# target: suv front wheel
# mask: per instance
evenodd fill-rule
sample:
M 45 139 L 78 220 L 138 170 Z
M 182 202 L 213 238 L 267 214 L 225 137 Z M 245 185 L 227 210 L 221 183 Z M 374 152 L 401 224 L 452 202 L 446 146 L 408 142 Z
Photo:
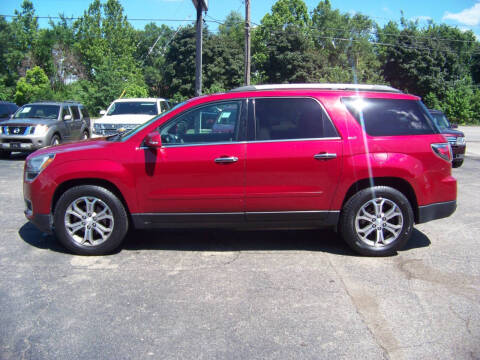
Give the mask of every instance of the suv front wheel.
M 376 186 L 359 191 L 346 202 L 341 213 L 339 228 L 342 237 L 353 250 L 363 255 L 372 256 L 387 256 L 395 253 L 404 246 L 410 237 L 413 228 L 414 220 L 413 210 L 409 201 L 402 193 L 393 188 L 385 186 Z
M 55 234 L 64 246 L 75 253 L 82 255 L 100 255 L 112 252 L 121 244 L 128 230 L 128 217 L 122 202 L 111 192 L 103 187 L 91 185 L 84 185 L 70 188 L 60 197 L 55 207 L 54 218 Z

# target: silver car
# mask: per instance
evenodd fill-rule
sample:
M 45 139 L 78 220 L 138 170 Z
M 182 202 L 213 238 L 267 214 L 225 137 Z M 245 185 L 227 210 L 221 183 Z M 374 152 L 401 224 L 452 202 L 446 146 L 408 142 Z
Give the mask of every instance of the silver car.
M 24 105 L 15 112 L 10 119 L 0 122 L 0 156 L 4 157 L 8 156 L 11 152 L 30 152 L 46 146 L 59 144 L 65 142 L 90 138 L 90 119 L 86 110 L 82 104 L 75 102 L 37 102 Z

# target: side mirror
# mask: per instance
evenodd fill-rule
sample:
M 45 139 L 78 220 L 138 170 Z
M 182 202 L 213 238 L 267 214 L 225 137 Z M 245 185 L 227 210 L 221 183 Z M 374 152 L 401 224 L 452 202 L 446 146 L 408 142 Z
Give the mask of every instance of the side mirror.
M 161 135 L 156 131 L 155 131 L 148 134 L 145 139 L 145 145 L 150 148 L 160 148 L 162 145 L 161 139 Z
M 458 124 L 454 123 L 451 123 L 451 128 L 453 129 L 457 129 L 458 128 Z
M 104 115 L 106 114 L 106 110 L 100 110 L 99 114 L 103 116 Z
M 72 116 L 69 114 L 68 114 L 64 116 L 63 119 L 63 120 L 67 121 L 72 119 Z

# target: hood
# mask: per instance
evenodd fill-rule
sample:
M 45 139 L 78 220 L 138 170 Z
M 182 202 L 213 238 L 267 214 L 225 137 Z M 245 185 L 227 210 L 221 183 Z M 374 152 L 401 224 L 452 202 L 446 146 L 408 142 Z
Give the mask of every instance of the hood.
M 47 125 L 51 125 L 59 120 L 54 119 L 36 118 L 23 118 L 21 119 L 9 119 L 4 121 L 0 121 L 0 126 L 32 126 L 44 124 Z
M 64 154 L 68 156 L 69 154 L 77 151 L 82 149 L 82 154 L 87 158 L 98 157 L 99 152 L 116 142 L 107 141 L 105 137 L 97 138 L 63 144 L 55 146 L 49 146 L 39 149 L 27 157 L 30 157 L 45 154 L 57 154 L 59 155 Z M 73 155 L 78 159 L 77 154 Z
M 155 116 L 150 115 L 140 114 L 128 114 L 124 115 L 116 115 L 104 116 L 99 119 L 95 120 L 94 123 L 111 124 L 137 124 L 139 125 L 144 123 L 151 119 L 151 118 Z
M 464 133 L 461 131 L 455 129 L 447 128 L 442 128 L 444 129 L 440 129 L 441 134 L 450 136 L 463 137 L 464 137 Z

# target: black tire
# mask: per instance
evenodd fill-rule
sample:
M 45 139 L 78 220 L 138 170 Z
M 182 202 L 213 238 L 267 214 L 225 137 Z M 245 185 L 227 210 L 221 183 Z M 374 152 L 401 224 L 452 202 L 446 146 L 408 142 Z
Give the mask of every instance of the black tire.
M 5 158 L 9 158 L 9 157 L 11 153 L 10 151 L 2 150 L 0 150 L 0 158 L 5 159 Z
M 82 136 L 82 140 L 86 140 L 89 139 L 90 135 L 89 137 L 89 133 L 86 129 L 84 132 L 83 130 Z
M 60 137 L 56 134 L 55 133 L 52 137 L 50 142 L 50 146 L 54 146 L 60 144 L 61 142 L 61 141 Z
M 91 185 L 83 185 L 71 188 L 61 195 L 55 207 L 54 214 L 54 222 L 55 234 L 58 239 L 66 248 L 79 255 L 101 255 L 110 253 L 120 246 L 128 230 L 128 217 L 125 209 L 121 201 L 111 192 L 103 187 Z M 77 214 L 84 214 L 83 217 L 67 214 L 67 209 L 73 210 L 71 206 L 75 201 L 78 206 L 74 209 Z M 112 218 L 110 219 L 97 219 L 96 215 Z M 102 229 L 111 229 L 106 236 Z M 91 202 L 92 204 L 89 211 L 86 205 Z M 104 209 L 109 209 L 102 215 Z M 77 230 L 72 232 L 72 228 Z
M 339 229 L 342 237 L 351 248 L 357 253 L 368 256 L 387 256 L 395 254 L 399 249 L 403 248 L 409 239 L 413 230 L 414 218 L 412 207 L 407 198 L 400 192 L 393 188 L 385 186 L 377 186 L 362 190 L 353 195 L 345 204 L 342 210 L 340 217 Z M 377 211 L 377 205 L 380 212 Z
M 461 159 L 457 160 L 453 160 L 452 165 L 453 168 L 457 168 L 461 166 L 462 166 L 462 165 L 464 161 L 464 159 Z

